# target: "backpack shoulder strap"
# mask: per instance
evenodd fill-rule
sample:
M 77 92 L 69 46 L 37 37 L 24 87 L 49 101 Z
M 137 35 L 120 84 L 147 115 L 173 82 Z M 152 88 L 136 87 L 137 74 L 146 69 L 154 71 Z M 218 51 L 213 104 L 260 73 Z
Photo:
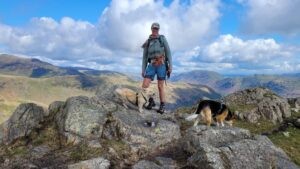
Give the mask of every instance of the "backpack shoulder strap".
M 159 40 L 161 48 L 162 47 L 164 47 L 164 39 L 163 41 L 164 35 L 159 35 Z

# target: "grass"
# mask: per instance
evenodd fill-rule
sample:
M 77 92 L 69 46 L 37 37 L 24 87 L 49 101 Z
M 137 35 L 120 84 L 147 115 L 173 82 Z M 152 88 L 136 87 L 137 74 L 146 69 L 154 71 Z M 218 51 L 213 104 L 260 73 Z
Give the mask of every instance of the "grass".
M 60 144 L 59 141 L 60 141 L 58 131 L 52 126 L 48 126 L 37 134 L 38 133 L 34 133 L 31 137 L 32 137 L 32 144 L 33 146 L 37 146 L 45 144 L 49 145 L 48 146 L 56 148 Z
M 13 112 L 14 110 L 20 103 L 31 102 L 35 103 L 41 106 L 46 107 L 54 101 L 64 101 L 68 98 L 72 96 L 84 95 L 85 96 L 93 96 L 96 91 L 85 90 L 80 88 L 79 82 L 72 76 L 57 77 L 45 78 L 33 78 L 18 76 L 0 75 L 0 81 L 5 83 L 4 87 L 0 89 L 0 123 L 4 122 Z M 59 83 L 64 82 L 64 85 Z
M 289 137 L 286 137 L 283 133 L 283 132 L 279 132 L 275 134 L 270 135 L 269 137 L 272 142 L 279 147 L 283 149 L 292 160 L 299 166 L 300 166 L 300 130 L 296 128 L 290 127 L 284 132 L 287 132 L 289 133 Z
M 261 120 L 256 123 L 252 123 L 244 121 L 238 120 L 237 120 L 234 122 L 234 126 L 241 128 L 248 129 L 251 133 L 256 134 L 261 134 L 265 132 L 271 131 L 273 129 L 277 127 L 277 125 L 272 123 L 271 121 L 263 120 Z
M 257 107 L 257 105 L 253 104 L 240 104 L 236 103 L 238 104 L 233 104 L 229 106 L 230 110 L 233 112 L 237 111 L 240 112 L 246 112 L 253 109 Z
M 286 131 L 282 131 L 268 135 L 269 139 L 277 146 L 283 149 L 286 154 L 299 166 L 300 166 L 300 130 L 294 127 L 289 127 Z M 255 124 L 239 120 L 234 123 L 234 126 L 242 128 L 247 129 L 252 133 L 255 134 L 259 134 L 270 131 L 278 126 L 269 121 L 259 121 L 259 122 Z M 284 132 L 288 132 L 289 133 L 289 137 L 288 137 L 283 134 Z M 299 116 L 300 112 L 297 113 Z
M 100 156 L 104 153 L 103 148 L 94 148 L 88 147 L 87 143 L 83 142 L 83 143 L 77 145 L 71 148 L 70 157 L 70 158 L 76 162 L 77 162 L 89 159 L 95 157 Z

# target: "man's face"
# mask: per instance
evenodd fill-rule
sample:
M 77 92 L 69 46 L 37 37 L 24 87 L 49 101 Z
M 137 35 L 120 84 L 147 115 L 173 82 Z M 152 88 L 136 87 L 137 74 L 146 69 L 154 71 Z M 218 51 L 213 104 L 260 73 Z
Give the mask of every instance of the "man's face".
M 159 30 L 159 29 L 155 27 L 151 29 L 153 34 L 158 34 Z

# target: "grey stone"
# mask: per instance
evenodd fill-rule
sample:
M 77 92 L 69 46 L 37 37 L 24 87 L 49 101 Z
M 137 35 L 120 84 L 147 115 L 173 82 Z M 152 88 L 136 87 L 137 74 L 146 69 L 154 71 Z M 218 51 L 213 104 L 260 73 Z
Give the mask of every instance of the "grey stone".
M 174 159 L 163 157 L 156 157 L 155 160 L 165 169 L 177 169 L 178 167 L 176 163 L 176 161 L 172 160 Z
M 284 118 L 291 117 L 291 111 L 290 106 L 287 100 L 277 95 L 270 90 L 265 88 L 261 88 L 253 88 L 235 92 L 226 96 L 222 99 L 226 105 L 227 104 L 230 108 L 236 109 L 240 112 L 238 117 L 243 120 L 246 120 L 252 123 L 256 123 L 259 119 L 264 119 L 272 121 L 273 123 L 282 122 Z
M 49 147 L 46 145 L 42 145 L 40 146 L 34 147 L 31 151 L 31 156 L 38 158 L 40 158 L 47 154 L 47 153 L 51 151 Z
M 0 126 L 0 138 L 4 144 L 9 144 L 16 140 L 17 139 L 22 137 L 29 136 L 33 130 L 41 128 L 41 123 L 42 123 L 47 115 L 46 111 L 40 106 L 37 105 L 33 103 L 23 103 L 25 104 L 20 104 L 16 109 L 10 118 Z
M 109 169 L 110 165 L 110 162 L 107 160 L 101 157 L 97 158 L 91 159 L 85 161 L 81 161 L 81 162 L 69 165 L 68 164 L 68 169 Z
M 251 136 L 250 132 L 247 130 L 239 128 L 223 127 L 217 128 L 219 127 L 208 127 L 204 125 L 198 125 L 187 130 L 186 134 L 183 140 L 183 145 L 185 150 L 189 152 L 196 152 L 197 148 L 201 148 L 201 144 L 209 144 L 217 147 L 228 144 L 229 142 L 250 138 Z
M 84 139 L 91 140 L 97 140 L 101 138 L 102 133 L 103 129 L 103 125 L 106 123 L 107 117 L 108 112 L 116 109 L 116 105 L 106 100 L 97 100 L 97 98 L 90 98 L 83 96 L 79 96 L 77 97 L 72 97 L 67 99 L 65 107 L 62 112 L 57 115 L 55 119 L 59 129 L 59 131 L 62 135 L 66 137 L 67 143 L 71 143 L 76 144 Z
M 110 119 L 112 122 L 106 126 L 103 137 L 110 139 L 120 139 L 127 143 L 130 147 L 133 153 L 138 153 L 142 157 L 147 153 L 168 144 L 177 139 L 181 137 L 179 125 L 169 119 L 171 118 L 155 113 L 145 114 L 138 113 L 140 112 L 121 108 L 117 111 L 112 113 Z M 155 127 L 150 127 L 144 124 L 147 121 L 151 121 L 155 122 Z
M 188 160 L 188 166 L 192 166 L 198 168 L 210 168 L 215 169 L 226 168 L 239 169 L 241 168 L 245 169 L 276 168 L 289 168 L 294 169 L 298 168 L 281 149 L 276 147 L 266 136 L 251 136 L 248 130 L 236 128 L 224 128 L 212 127 L 208 128 L 205 126 L 197 126 L 189 129 L 184 137 L 182 142 L 184 150 L 192 154 L 192 155 Z
M 165 169 L 161 166 L 160 166 L 154 162 L 145 160 L 141 160 L 132 167 L 134 169 Z

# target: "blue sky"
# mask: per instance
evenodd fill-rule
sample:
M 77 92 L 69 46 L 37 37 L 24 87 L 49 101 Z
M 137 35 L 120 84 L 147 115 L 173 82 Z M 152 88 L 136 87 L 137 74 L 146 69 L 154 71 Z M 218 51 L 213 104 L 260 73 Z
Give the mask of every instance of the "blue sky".
M 73 0 L 29 0 L 25 1 L 17 0 L 0 0 L 0 33 L 4 36 L 0 36 L 0 53 L 8 53 L 22 56 L 39 58 L 59 66 L 82 66 L 97 69 L 105 69 L 137 73 L 141 72 L 141 50 L 140 46 L 146 39 L 150 32 L 149 28 L 152 22 L 158 21 L 162 27 L 160 32 L 166 36 L 171 48 L 174 62 L 174 71 L 178 73 L 198 69 L 210 70 L 225 74 L 282 73 L 295 73 L 300 72 L 300 23 L 300 14 L 299 10 L 300 2 L 293 0 L 282 1 L 278 0 L 192 0 L 164 0 L 111 0 L 95 0 L 91 1 Z

